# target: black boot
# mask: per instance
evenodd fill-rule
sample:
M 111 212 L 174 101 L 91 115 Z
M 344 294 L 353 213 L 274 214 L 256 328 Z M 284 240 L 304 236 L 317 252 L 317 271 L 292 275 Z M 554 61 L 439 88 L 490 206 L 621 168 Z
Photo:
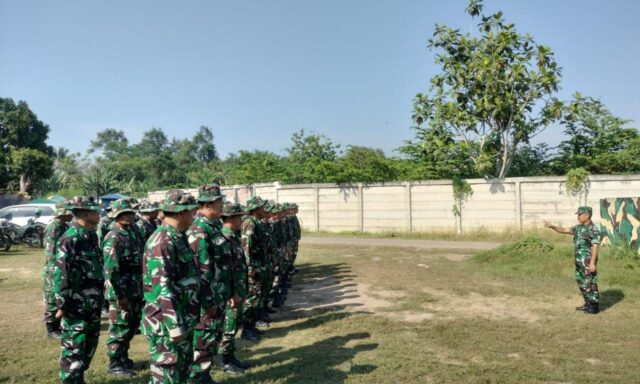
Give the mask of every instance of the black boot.
M 265 313 L 269 314 L 277 313 L 277 311 L 267 305 L 266 304 L 263 308 L 264 312 L 267 312 Z
M 127 367 L 125 362 L 121 359 L 116 360 L 112 359 L 110 362 L 107 372 L 112 374 L 122 376 L 130 377 L 135 375 L 135 372 L 131 369 Z
M 199 376 L 192 378 L 189 379 L 189 384 L 216 384 L 214 380 L 211 377 L 209 372 L 202 372 Z
M 589 305 L 587 301 L 585 300 L 583 305 L 575 308 L 577 312 L 578 311 L 585 311 L 588 307 Z
M 259 313 L 259 321 L 270 323 L 272 320 L 269 315 L 265 310 L 261 310 Z
M 133 360 L 132 360 L 127 356 L 126 355 L 123 359 L 123 364 L 127 369 L 132 370 L 134 369 L 134 364 Z
M 235 355 L 231 355 L 231 357 L 235 365 L 239 367 L 244 370 L 251 368 L 251 364 L 244 362 L 240 361 Z
M 241 337 L 246 340 L 253 341 L 259 341 L 260 337 L 253 330 L 251 326 L 248 326 L 243 329 Z
M 220 366 L 223 371 L 231 375 L 239 375 L 244 373 L 244 369 L 236 365 L 236 361 L 235 357 L 232 353 L 231 355 L 222 355 L 221 360 Z
M 599 304 L 590 302 L 587 307 L 584 311 L 587 314 L 598 314 L 599 312 Z
M 47 337 L 53 339 L 60 339 L 61 337 L 61 332 L 58 324 L 52 323 L 46 323 Z

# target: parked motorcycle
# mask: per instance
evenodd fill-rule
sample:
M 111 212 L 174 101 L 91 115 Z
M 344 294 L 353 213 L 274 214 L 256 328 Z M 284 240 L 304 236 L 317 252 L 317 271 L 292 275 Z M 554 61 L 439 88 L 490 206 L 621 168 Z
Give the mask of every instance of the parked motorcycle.
M 0 219 L 0 250 L 4 250 L 5 252 L 9 251 L 12 245 L 12 241 L 10 236 L 9 235 L 10 228 L 6 220 L 2 219 Z
M 7 233 L 12 244 L 18 244 L 23 243 L 34 248 L 43 248 L 43 243 L 44 232 L 45 228 L 44 225 L 35 221 L 37 218 L 29 220 L 26 226 L 19 226 L 11 222 L 11 217 L 10 214 L 7 218 L 7 224 L 8 228 Z

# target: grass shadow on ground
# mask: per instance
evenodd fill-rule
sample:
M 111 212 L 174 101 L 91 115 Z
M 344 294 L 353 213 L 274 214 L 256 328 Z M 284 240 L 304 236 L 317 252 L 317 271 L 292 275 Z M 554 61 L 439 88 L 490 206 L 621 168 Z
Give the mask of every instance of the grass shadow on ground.
M 342 336 L 335 336 L 304 346 L 290 349 L 281 352 L 264 355 L 252 362 L 257 365 L 270 367 L 268 369 L 250 374 L 244 377 L 230 378 L 224 382 L 237 384 L 251 382 L 266 382 L 270 380 L 279 379 L 281 383 L 342 383 L 350 376 L 369 373 L 376 369 L 376 365 L 364 364 L 353 364 L 354 357 L 361 352 L 374 350 L 378 347 L 378 343 L 361 343 L 351 347 L 346 346 L 370 338 L 371 334 L 364 332 L 352 333 Z M 254 355 L 263 350 L 254 351 L 249 355 Z
M 625 294 L 619 289 L 608 289 L 600 293 L 600 311 L 605 311 L 611 308 L 621 301 L 625 299 Z

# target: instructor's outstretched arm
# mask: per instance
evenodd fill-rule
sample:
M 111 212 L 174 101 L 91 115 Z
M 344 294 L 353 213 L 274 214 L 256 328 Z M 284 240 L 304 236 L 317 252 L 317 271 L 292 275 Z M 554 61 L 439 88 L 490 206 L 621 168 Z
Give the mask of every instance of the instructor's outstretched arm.
M 559 233 L 564 234 L 573 234 L 572 228 L 569 228 L 557 226 L 546 221 L 544 221 L 544 224 L 545 228 L 549 228 Z

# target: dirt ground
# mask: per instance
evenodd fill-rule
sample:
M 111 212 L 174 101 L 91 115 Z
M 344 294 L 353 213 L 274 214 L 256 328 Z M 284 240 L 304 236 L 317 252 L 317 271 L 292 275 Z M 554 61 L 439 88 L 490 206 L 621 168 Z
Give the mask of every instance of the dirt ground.
M 219 383 L 241 384 L 442 383 L 640 383 L 640 370 L 637 359 L 640 342 L 640 295 L 636 269 L 621 262 L 602 262 L 602 313 L 593 318 L 573 310 L 580 301 L 572 274 L 571 261 L 549 259 L 547 254 L 532 260 L 516 260 L 508 264 L 479 263 L 472 255 L 495 244 L 415 240 L 338 238 L 308 238 L 302 242 L 297 263 L 298 270 L 286 305 L 273 316 L 273 322 L 259 343 L 237 340 L 238 357 L 253 366 L 245 375 L 232 377 L 215 370 L 214 379 Z M 41 285 L 39 276 L 42 252 L 19 249 L 0 257 L 0 335 L 0 383 L 57 383 L 59 341 L 45 339 L 42 321 Z M 122 379 L 106 374 L 107 360 L 104 349 L 105 321 L 99 347 L 87 375 L 87 383 L 148 383 L 148 368 L 143 368 L 134 379 Z M 144 336 L 135 336 L 130 355 L 141 366 L 148 367 L 148 347 Z

